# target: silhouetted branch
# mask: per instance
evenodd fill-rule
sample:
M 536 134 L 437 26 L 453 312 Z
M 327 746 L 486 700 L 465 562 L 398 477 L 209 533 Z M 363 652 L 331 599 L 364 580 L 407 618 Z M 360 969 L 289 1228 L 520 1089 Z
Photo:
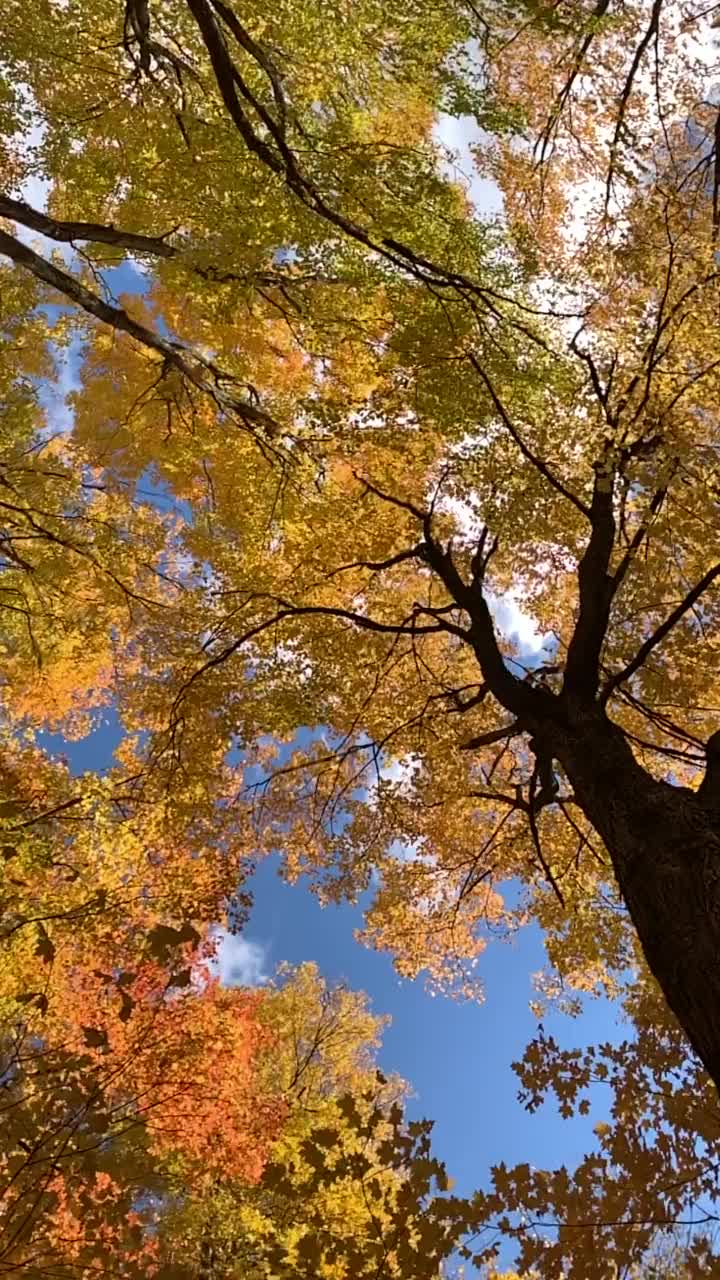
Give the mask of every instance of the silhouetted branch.
M 602 694 L 602 699 L 605 703 L 617 687 L 628 680 L 644 663 L 652 651 L 661 643 L 674 627 L 701 597 L 704 592 L 720 575 L 720 563 L 710 569 L 669 616 L 656 629 L 640 648 L 630 663 L 607 682 Z
M 590 514 L 591 534 L 578 568 L 579 600 L 579 614 L 568 648 L 563 689 L 574 695 L 591 697 L 596 693 L 599 677 L 600 652 L 606 633 L 612 596 L 612 578 L 607 574 L 615 538 L 615 523 L 613 513 L 614 470 L 610 462 L 600 461 L 595 464 L 595 479 Z

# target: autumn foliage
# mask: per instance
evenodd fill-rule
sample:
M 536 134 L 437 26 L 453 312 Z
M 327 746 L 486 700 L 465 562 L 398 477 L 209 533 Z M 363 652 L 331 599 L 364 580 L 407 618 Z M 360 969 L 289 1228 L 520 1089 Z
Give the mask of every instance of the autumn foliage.
M 524 1277 L 714 1274 L 720 1123 L 720 768 L 718 678 L 718 343 L 720 180 L 715 7 L 690 0 L 423 0 L 242 4 L 237 0 L 9 0 L 0 22 L 0 640 L 1 1110 L 0 1269 L 41 1275 L 433 1278 L 456 1261 L 489 1277 L 512 1257 Z M 577 1169 L 479 1169 L 476 1196 L 454 1196 L 422 1123 L 405 1124 L 401 1082 L 376 1077 L 378 1024 L 360 996 L 331 990 L 306 966 L 259 992 L 221 988 L 215 972 L 218 927 L 242 928 L 251 909 L 246 880 L 258 859 L 279 851 L 286 879 L 306 877 L 323 902 L 366 899 L 363 941 L 390 954 L 400 975 L 465 999 L 482 996 L 484 949 L 530 924 L 542 929 L 547 958 L 534 1007 L 576 1014 L 597 994 L 613 998 L 629 1023 L 622 1042 L 569 1052 L 540 1027 L 517 1069 L 522 1104 L 591 1116 L 599 1086 L 612 1101 Z M 114 758 L 77 776 L 40 735 L 59 733 L 70 755 L 108 716 L 119 726 Z

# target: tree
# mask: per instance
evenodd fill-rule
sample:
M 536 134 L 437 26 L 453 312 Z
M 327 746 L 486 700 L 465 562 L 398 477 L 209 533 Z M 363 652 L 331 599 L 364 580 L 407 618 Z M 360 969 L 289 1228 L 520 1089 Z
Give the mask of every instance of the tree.
M 16 660 L 8 664 L 8 714 L 36 713 L 45 651 L 58 686 L 74 678 L 56 638 L 68 629 L 76 653 L 89 633 L 92 660 L 69 698 L 76 716 L 111 696 L 128 730 L 115 775 L 129 812 L 161 812 L 181 847 L 191 848 L 197 828 L 240 861 L 282 844 L 288 876 L 309 871 L 322 895 L 352 897 L 375 884 L 365 937 L 394 953 L 399 970 L 468 991 L 486 936 L 534 917 L 544 926 L 556 986 L 623 993 L 644 1044 L 663 1044 L 682 1060 L 686 1044 L 657 1001 L 653 980 L 713 1084 L 720 1085 L 718 955 L 716 614 L 717 154 L 710 13 L 683 0 L 563 6 L 534 3 L 392 7 L 368 2 L 332 11 L 311 6 L 247 10 L 215 1 L 100 3 L 9 7 L 2 142 L 12 183 L 0 207 L 12 223 L 0 238 L 36 362 L 42 345 L 37 310 L 61 299 L 63 325 L 86 345 L 72 435 L 61 441 L 61 479 L 33 463 L 3 540 Z M 483 219 L 443 167 L 432 124 L 438 111 L 473 113 L 486 134 L 477 161 L 503 188 L 505 223 Z M 501 602 L 519 601 L 546 644 L 529 659 L 502 625 Z M 23 389 L 22 425 L 36 441 L 41 419 L 22 355 L 11 354 L 6 385 Z M 142 297 L 107 297 L 109 264 L 143 262 Z M 51 582 L 93 583 L 78 616 L 58 589 L 34 595 L 45 568 Z M 501 1181 L 497 1194 L 514 1208 L 541 1195 L 529 1174 Z M 612 1163 L 647 1191 L 651 1161 L 615 1146 Z M 572 1230 L 560 1239 L 551 1265 L 588 1266 Z M 540 1199 L 579 1224 L 562 1178 Z M 541 1042 L 532 1069 L 561 1081 L 563 1063 Z M 68 263 L 27 244 L 32 232 L 75 249 Z M 49 174 L 48 211 L 34 206 L 21 185 Z M 635 1096 L 651 1107 L 628 1050 L 623 1062 Z M 508 879 L 525 883 L 519 906 L 502 894 Z M 595 1165 L 610 1221 L 608 1165 Z M 589 1204 L 599 1190 L 589 1173 L 578 1189 Z M 712 1167 L 715 1137 L 706 1136 L 700 1163 Z M 593 1266 L 616 1265 L 595 1243 Z M 71 519 L 83 542 L 57 534 Z
M 220 1171 L 251 1182 L 260 1178 L 269 1146 L 283 1123 L 285 1106 L 277 1091 L 262 1086 L 253 1065 L 270 1037 L 258 1021 L 258 998 L 249 992 L 223 991 L 206 970 L 213 943 L 207 932 L 222 910 L 223 883 L 216 868 L 207 865 L 187 884 L 187 856 L 171 847 L 151 818 L 141 836 L 123 816 L 119 797 L 99 781 L 78 798 L 64 769 L 30 747 L 8 743 L 2 759 L 3 895 L 0 1035 L 3 1144 L 0 1160 L 0 1257 L 3 1268 L 34 1274 L 154 1274 L 158 1257 L 155 1202 L 166 1194 L 168 1164 L 181 1152 L 187 1173 L 198 1189 Z
M 431 1155 L 429 1122 L 406 1122 L 402 1102 L 405 1084 L 377 1073 L 373 1058 L 383 1020 L 371 1016 L 363 996 L 324 984 L 313 964 L 283 971 L 280 982 L 264 994 L 259 1018 L 274 1031 L 271 1051 L 257 1059 L 259 1078 L 281 1093 L 288 1111 L 260 1181 L 224 1177 L 199 1189 L 180 1165 L 173 1185 L 178 1203 L 164 1221 L 161 1257 L 183 1262 L 192 1275 L 261 1277 L 278 1275 L 290 1280 L 341 1276 L 435 1277 L 473 1218 L 471 1203 L 446 1194 L 451 1186 L 443 1165 Z
M 355 1268 L 355 1274 L 434 1275 L 464 1228 L 468 1205 L 430 1192 L 449 1189 L 443 1166 L 430 1156 L 429 1123 L 403 1123 L 402 1083 L 378 1076 L 373 1062 L 382 1020 L 372 1017 L 362 996 L 325 986 L 312 965 L 284 974 L 281 984 L 260 995 L 240 990 L 220 991 L 197 958 L 193 982 L 182 973 L 129 973 L 112 964 L 112 975 L 91 971 L 78 949 L 69 963 L 70 940 L 42 936 L 34 954 L 38 991 L 5 995 L 1 1008 L 3 1146 L 0 1194 L 0 1256 L 4 1268 L 32 1276 L 106 1275 L 194 1277 L 339 1274 L 338 1268 Z M 155 953 L 177 952 L 176 930 L 158 925 L 148 939 Z M 102 1000 L 103 987 L 111 986 L 119 1013 Z M 17 959 L 5 940 L 6 963 Z M 65 964 L 58 975 L 55 955 L 62 953 Z

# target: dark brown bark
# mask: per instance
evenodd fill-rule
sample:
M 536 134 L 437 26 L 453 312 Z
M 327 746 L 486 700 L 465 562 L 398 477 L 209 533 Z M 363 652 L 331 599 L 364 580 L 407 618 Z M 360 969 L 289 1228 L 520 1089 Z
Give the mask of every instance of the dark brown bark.
M 565 689 L 575 694 L 593 698 L 598 686 L 601 652 L 608 623 L 613 592 L 613 584 L 608 572 L 615 536 L 615 523 L 613 513 L 613 495 L 614 473 L 612 467 L 602 462 L 596 462 L 592 502 L 589 513 L 591 534 L 578 567 L 579 613 L 573 635 L 568 648 L 564 681 Z
M 124 231 L 113 226 L 83 221 L 65 221 L 54 218 L 40 210 L 36 210 L 25 202 L 0 193 L 0 216 L 17 222 L 58 242 L 71 244 L 85 241 L 106 244 L 127 252 L 156 257 L 173 258 L 178 251 L 162 237 L 155 237 Z
M 711 786 L 696 792 L 652 778 L 637 762 L 621 731 L 595 706 L 569 713 L 568 728 L 542 728 L 540 734 L 565 771 L 581 807 L 607 847 L 620 890 L 638 934 L 647 962 L 669 1005 L 714 1082 L 720 1090 L 720 805 Z

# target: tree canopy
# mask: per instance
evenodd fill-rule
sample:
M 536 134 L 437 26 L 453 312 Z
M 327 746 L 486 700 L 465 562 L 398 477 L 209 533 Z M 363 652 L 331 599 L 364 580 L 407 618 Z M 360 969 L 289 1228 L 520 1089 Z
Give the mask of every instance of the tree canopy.
M 686 1230 L 679 1267 L 712 1275 L 720 1128 L 720 705 L 717 692 L 720 137 L 714 7 L 698 0 L 468 0 L 279 4 L 215 0 L 10 0 L 3 11 L 0 74 L 0 586 L 2 673 L 2 1078 L 13 1135 L 5 1160 L 3 1264 L 38 1273 L 122 1274 L 431 1277 L 450 1254 L 490 1276 L 503 1237 L 524 1276 L 617 1277 L 650 1266 L 662 1231 Z M 577 1011 L 584 996 L 610 995 L 629 1019 L 626 1041 L 568 1053 L 541 1028 L 517 1068 L 525 1106 L 554 1096 L 563 1115 L 589 1112 L 594 1082 L 610 1086 L 613 1113 L 577 1170 L 499 1166 L 470 1201 L 452 1196 L 425 1129 L 405 1125 L 398 1082 L 377 1082 L 371 1058 L 378 1027 L 359 996 L 329 994 L 317 974 L 302 970 L 270 993 L 223 990 L 209 972 L 217 923 L 240 929 L 252 907 L 244 884 L 256 860 L 279 850 L 287 878 L 309 877 L 322 902 L 370 898 L 363 940 L 391 954 L 399 974 L 466 999 L 482 996 L 482 950 L 535 921 L 548 951 L 537 1002 Z M 81 738 L 111 706 L 123 730 L 111 769 L 77 778 L 39 746 L 38 727 Z M 448 121 L 472 139 L 466 157 L 450 154 Z M 323 1053 L 323 1019 L 352 1028 Z M 488 184 L 503 198 L 500 213 L 482 207 Z

